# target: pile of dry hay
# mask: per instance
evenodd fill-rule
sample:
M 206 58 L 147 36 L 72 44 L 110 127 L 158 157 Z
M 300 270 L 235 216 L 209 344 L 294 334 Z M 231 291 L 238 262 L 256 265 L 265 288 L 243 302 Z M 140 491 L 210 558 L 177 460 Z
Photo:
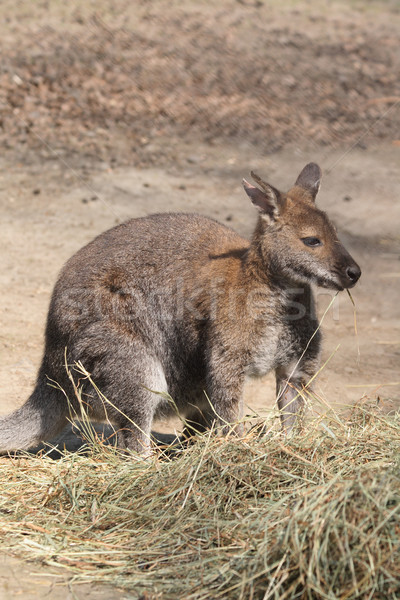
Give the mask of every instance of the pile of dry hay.
M 254 430 L 241 440 L 205 435 L 190 447 L 177 451 L 172 459 L 161 455 L 145 461 L 120 457 L 115 450 L 95 444 L 90 455 L 66 454 L 58 462 L 47 458 L 27 457 L 1 459 L 2 481 L 0 496 L 1 549 L 50 565 L 63 567 L 77 581 L 110 583 L 151 599 L 269 598 L 273 599 L 300 598 L 348 599 L 357 598 L 400 598 L 400 417 L 385 415 L 358 407 L 345 419 L 310 428 L 307 434 L 289 439 L 274 431 L 261 435 Z

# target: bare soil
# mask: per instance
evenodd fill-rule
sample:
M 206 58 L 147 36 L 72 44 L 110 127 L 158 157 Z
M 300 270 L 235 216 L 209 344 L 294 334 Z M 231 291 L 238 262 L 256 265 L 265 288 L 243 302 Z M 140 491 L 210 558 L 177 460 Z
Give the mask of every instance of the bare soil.
M 398 35 L 400 20 L 400 2 L 263 2 L 255 0 L 127 2 L 123 0 L 17 3 L 5 0 L 0 11 L 0 146 L 1 267 L 0 328 L 0 411 L 5 414 L 23 402 L 30 394 L 42 353 L 44 324 L 51 291 L 59 270 L 69 256 L 102 231 L 126 219 L 161 211 L 194 211 L 214 217 L 248 236 L 257 218 L 241 188 L 241 178 L 254 169 L 276 186 L 287 190 L 305 163 L 316 160 L 325 172 L 318 204 L 333 217 L 343 240 L 364 271 L 352 295 L 356 306 L 357 330 L 350 298 L 342 292 L 324 319 L 324 362 L 328 360 L 315 385 L 322 404 L 347 406 L 365 396 L 379 398 L 387 410 L 397 409 L 400 402 L 400 202 L 399 198 L 400 102 Z M 274 385 L 271 377 L 248 386 L 246 396 L 248 411 L 262 412 L 273 405 Z M 333 296 L 322 289 L 317 293 L 321 315 Z M 43 588 L 31 577 L 31 596 L 25 588 L 24 597 L 42 597 Z M 15 594 L 19 583 L 10 578 L 6 586 Z M 118 591 L 104 591 L 103 598 L 118 598 Z M 170 432 L 173 424 L 161 423 L 158 428 Z M 2 584 L 8 565 L 0 574 Z M 58 598 L 53 588 L 48 597 Z

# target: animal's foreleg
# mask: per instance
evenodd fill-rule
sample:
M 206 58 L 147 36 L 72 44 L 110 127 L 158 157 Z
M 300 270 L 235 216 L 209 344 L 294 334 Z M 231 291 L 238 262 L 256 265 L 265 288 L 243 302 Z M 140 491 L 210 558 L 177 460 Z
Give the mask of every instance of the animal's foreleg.
M 276 377 L 276 385 L 277 401 L 280 412 L 280 416 L 283 429 L 287 432 L 291 431 L 295 425 L 301 424 L 301 418 L 304 412 L 305 400 L 304 400 L 306 392 L 304 378 L 296 374 L 292 374 L 277 370 Z

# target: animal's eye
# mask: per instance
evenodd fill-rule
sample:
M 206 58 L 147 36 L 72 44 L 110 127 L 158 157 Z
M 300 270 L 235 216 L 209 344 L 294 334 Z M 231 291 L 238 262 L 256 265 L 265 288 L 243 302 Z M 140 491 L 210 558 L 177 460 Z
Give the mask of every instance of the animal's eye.
M 320 239 L 316 237 L 304 237 L 306 238 L 301 238 L 303 243 L 307 246 L 310 247 L 315 247 L 322 246 L 322 243 Z

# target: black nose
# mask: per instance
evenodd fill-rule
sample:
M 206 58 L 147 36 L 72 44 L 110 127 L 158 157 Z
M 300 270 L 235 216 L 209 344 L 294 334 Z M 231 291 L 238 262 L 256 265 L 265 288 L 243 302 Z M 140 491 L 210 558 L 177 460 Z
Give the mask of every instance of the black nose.
M 346 275 L 349 281 L 351 286 L 355 285 L 358 280 L 359 279 L 361 274 L 361 269 L 357 266 L 359 265 L 354 265 L 346 268 Z

